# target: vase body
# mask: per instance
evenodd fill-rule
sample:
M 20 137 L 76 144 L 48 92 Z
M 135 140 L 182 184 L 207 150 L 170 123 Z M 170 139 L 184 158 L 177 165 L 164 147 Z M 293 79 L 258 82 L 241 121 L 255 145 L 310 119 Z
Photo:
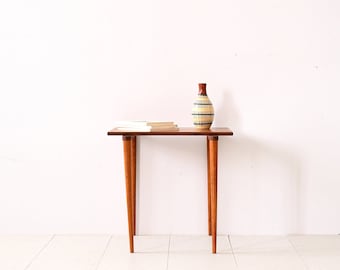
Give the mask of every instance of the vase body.
M 208 96 L 207 95 L 206 88 L 206 84 L 205 83 L 201 83 L 200 82 L 199 87 L 198 95 L 194 102 L 193 108 L 192 110 L 193 124 L 195 128 L 205 130 L 210 128 L 214 119 L 214 109 L 212 104 Z

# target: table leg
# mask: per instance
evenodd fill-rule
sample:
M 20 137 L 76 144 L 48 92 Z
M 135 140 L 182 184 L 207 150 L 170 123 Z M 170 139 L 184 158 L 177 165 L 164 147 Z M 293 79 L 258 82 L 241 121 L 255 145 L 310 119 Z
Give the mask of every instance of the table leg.
M 132 199 L 133 217 L 133 235 L 136 235 L 136 147 L 137 144 L 136 139 L 137 141 L 136 136 L 134 136 L 132 137 L 131 156 L 131 174 L 132 186 L 131 184 L 132 192 Z
M 128 222 L 129 232 L 130 252 L 133 253 L 134 251 L 134 243 L 133 239 L 134 233 L 134 221 L 133 196 L 132 181 L 133 183 L 132 174 L 132 160 L 133 160 L 132 156 L 133 140 L 133 136 L 127 136 L 123 135 L 124 160 L 125 169 L 126 187 L 127 208 Z
M 208 146 L 209 150 L 208 155 L 209 175 L 208 180 L 210 183 L 210 187 L 211 219 L 211 223 L 212 245 L 212 253 L 216 253 L 216 245 L 217 223 L 217 171 L 218 167 L 217 166 L 218 162 L 217 157 L 218 159 L 218 136 L 208 136 Z
M 210 161 L 209 154 L 210 150 L 209 143 L 209 139 L 207 135 L 207 137 L 207 173 L 207 178 L 208 196 L 208 234 L 211 235 L 212 235 L 211 228 L 211 190 L 210 185 L 211 187 L 210 174 Z

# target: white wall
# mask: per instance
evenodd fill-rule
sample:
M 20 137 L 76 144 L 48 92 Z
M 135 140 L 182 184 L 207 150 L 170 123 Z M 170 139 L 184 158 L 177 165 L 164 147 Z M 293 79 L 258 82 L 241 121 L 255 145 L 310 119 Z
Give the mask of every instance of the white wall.
M 340 151 L 339 95 L 340 83 L 340 2 L 335 0 L 293 1 L 282 0 L 206 1 L 189 0 L 185 1 L 122 1 L 102 0 L 72 1 L 14 0 L 0 3 L 0 233 L 127 233 L 127 227 L 121 138 L 105 136 L 117 119 L 150 119 L 173 120 L 182 126 L 191 125 L 191 108 L 199 82 L 207 82 L 208 93 L 216 109 L 215 125 L 232 127 L 235 137 L 220 139 L 218 229 L 220 233 L 247 234 L 308 233 L 340 233 L 340 169 L 339 165 Z M 138 216 L 138 233 L 175 233 L 204 234 L 207 230 L 205 151 L 204 138 L 155 138 L 143 138 L 140 145 Z

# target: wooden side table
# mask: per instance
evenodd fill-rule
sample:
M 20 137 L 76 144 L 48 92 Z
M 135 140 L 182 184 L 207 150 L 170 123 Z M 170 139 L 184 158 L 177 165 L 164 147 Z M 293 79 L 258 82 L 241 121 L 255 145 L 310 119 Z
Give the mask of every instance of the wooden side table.
M 216 253 L 217 208 L 217 183 L 218 161 L 218 140 L 219 136 L 232 136 L 233 132 L 228 128 L 213 128 L 209 130 L 198 130 L 194 128 L 181 128 L 177 131 L 159 131 L 155 132 L 125 131 L 114 129 L 109 131 L 107 135 L 121 135 L 123 140 L 126 187 L 127 208 L 129 232 L 130 252 L 134 253 L 134 235 L 136 235 L 136 161 L 137 137 L 148 136 L 206 136 L 207 156 L 207 168 L 208 190 L 208 232 L 212 237 L 212 253 Z

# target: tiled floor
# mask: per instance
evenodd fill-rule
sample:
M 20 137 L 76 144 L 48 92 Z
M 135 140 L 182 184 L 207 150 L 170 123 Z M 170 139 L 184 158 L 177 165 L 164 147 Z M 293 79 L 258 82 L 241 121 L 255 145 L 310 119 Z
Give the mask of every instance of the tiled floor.
M 135 254 L 129 253 L 127 236 L 94 235 L 53 235 L 41 236 L 25 235 L 21 236 L 15 235 L 1 235 L 0 240 L 0 270 L 7 270 L 129 270 L 150 270 L 154 269 L 161 270 L 178 270 L 185 269 L 206 270 L 225 269 L 232 270 L 236 269 L 245 270 L 298 270 L 302 269 L 319 270 L 340 270 L 340 235 L 316 236 L 218 236 L 218 254 L 211 254 L 211 239 L 207 236 L 135 236 Z

